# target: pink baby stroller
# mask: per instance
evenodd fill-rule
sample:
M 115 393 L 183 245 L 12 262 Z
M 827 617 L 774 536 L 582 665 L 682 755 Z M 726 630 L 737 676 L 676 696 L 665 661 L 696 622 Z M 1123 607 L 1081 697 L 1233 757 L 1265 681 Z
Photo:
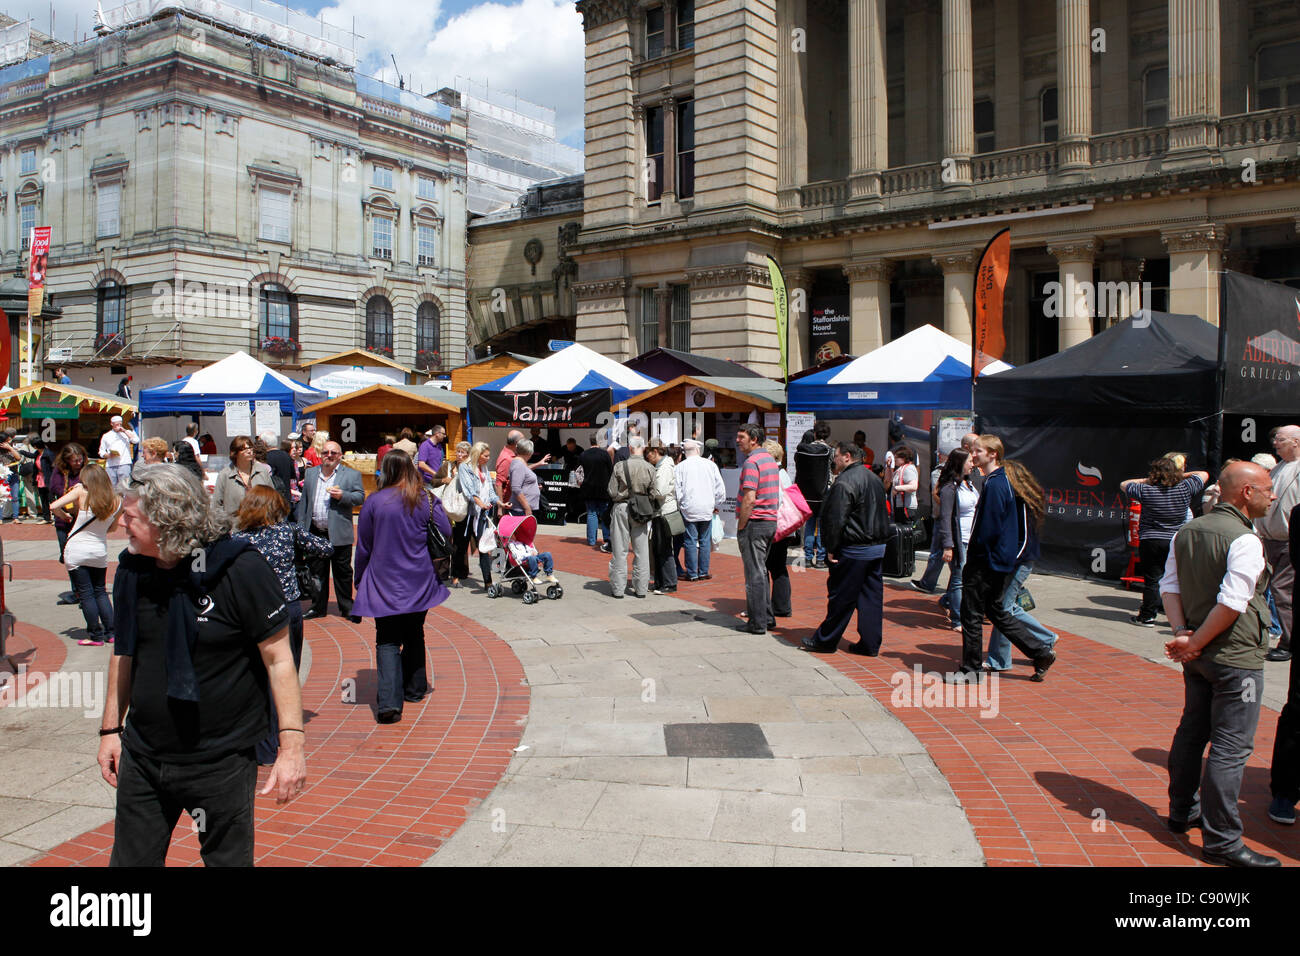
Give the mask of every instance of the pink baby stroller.
M 504 594 L 507 584 L 515 595 L 523 594 L 523 603 L 529 605 L 537 603 L 541 599 L 538 587 L 523 564 L 509 548 L 512 541 L 527 547 L 533 547 L 537 527 L 536 518 L 530 515 L 522 516 L 507 515 L 501 519 L 497 527 L 498 548 L 492 553 L 492 568 L 497 580 L 487 588 L 488 598 L 495 598 Z M 563 587 L 557 583 L 550 583 L 546 588 L 546 596 L 554 601 L 563 597 Z

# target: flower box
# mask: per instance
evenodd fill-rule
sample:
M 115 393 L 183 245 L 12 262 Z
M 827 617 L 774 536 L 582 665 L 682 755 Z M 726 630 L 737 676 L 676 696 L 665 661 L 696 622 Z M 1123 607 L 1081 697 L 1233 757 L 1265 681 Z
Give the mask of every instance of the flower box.
M 393 355 L 393 349 L 389 346 L 367 346 L 366 350 L 378 355 L 380 355 L 391 359 Z
M 427 349 L 417 350 L 416 357 L 416 368 L 425 369 L 440 367 L 441 361 L 440 354 L 437 350 Z
M 97 355 L 114 355 L 120 352 L 125 346 L 125 337 L 121 331 L 114 333 L 99 333 L 95 340 L 95 349 Z
M 273 356 L 287 356 L 296 355 L 299 351 L 299 345 L 295 339 L 285 337 L 272 336 L 262 339 L 260 346 L 263 351 Z

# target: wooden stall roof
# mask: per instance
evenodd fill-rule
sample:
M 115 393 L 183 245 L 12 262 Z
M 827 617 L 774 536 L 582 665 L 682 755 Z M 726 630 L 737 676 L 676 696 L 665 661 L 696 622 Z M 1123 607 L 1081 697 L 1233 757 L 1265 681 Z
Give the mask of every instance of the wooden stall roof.
M 770 410 L 785 404 L 785 391 L 781 383 L 762 378 L 693 376 L 683 375 L 631 398 L 625 404 L 629 406 L 638 406 L 683 386 L 694 386 L 710 390 L 762 410 Z
M 0 408 L 10 413 L 18 412 L 21 405 L 33 401 L 48 401 L 65 402 L 71 397 L 79 405 L 93 413 L 98 412 L 109 414 L 137 414 L 138 402 L 115 395 L 90 389 L 47 381 L 0 392 Z
M 414 369 L 404 366 L 381 355 L 362 349 L 351 349 L 325 357 L 302 363 L 299 367 L 305 370 L 318 365 L 345 365 L 380 366 L 392 368 L 403 372 L 408 375 L 416 374 Z
M 463 414 L 467 399 L 449 390 L 427 385 L 415 386 L 402 386 L 382 384 L 376 384 L 309 406 L 302 411 L 304 415 L 327 413 L 361 399 L 372 398 L 411 402 L 418 405 L 425 405 L 442 411 Z
M 516 371 L 537 363 L 541 359 L 510 352 L 502 352 L 485 357 L 452 370 L 449 374 L 453 390 L 463 396 L 469 389 L 477 387 Z

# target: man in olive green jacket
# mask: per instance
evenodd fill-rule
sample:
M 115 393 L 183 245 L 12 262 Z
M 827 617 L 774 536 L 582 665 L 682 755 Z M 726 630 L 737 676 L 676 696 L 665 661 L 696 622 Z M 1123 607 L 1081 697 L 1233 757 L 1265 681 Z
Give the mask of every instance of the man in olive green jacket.
M 1209 513 L 1186 524 L 1175 535 L 1159 590 L 1175 638 L 1166 644 L 1166 656 L 1184 665 L 1185 707 L 1168 756 L 1170 808 L 1169 829 L 1178 834 L 1199 826 L 1203 832 L 1202 860 L 1215 864 L 1247 867 L 1280 866 L 1278 859 L 1254 852 L 1243 844 L 1238 801 L 1245 764 L 1251 752 L 1260 710 L 1270 614 L 1264 594 L 1270 580 L 1263 545 L 1250 522 L 1264 514 L 1275 497 L 1269 473 L 1252 462 L 1234 462 L 1220 473 L 1221 502 Z M 1202 774 L 1202 758 L 1207 742 L 1212 746 Z

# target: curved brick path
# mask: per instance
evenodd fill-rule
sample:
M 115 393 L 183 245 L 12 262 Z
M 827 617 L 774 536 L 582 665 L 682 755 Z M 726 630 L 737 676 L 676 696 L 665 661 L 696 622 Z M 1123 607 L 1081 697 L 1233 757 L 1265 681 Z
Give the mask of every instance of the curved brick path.
M 378 726 L 374 719 L 375 674 L 373 624 L 354 625 L 338 616 L 306 623 L 313 661 L 302 693 L 307 718 L 309 786 L 302 796 L 279 808 L 271 796 L 257 798 L 257 865 L 417 865 L 433 854 L 499 780 L 520 737 L 529 701 L 522 668 L 504 641 L 463 616 L 440 607 L 431 612 L 425 627 L 429 661 L 436 678 L 435 692 L 419 704 L 406 704 L 402 723 Z M 64 843 L 31 864 L 36 866 L 107 865 L 114 827 L 109 823 Z M 168 855 L 168 865 L 197 865 L 200 861 L 196 836 L 185 826 L 183 817 Z M 355 705 L 343 702 L 343 680 L 355 680 Z M 259 772 L 259 789 L 266 782 L 267 767 Z
M 879 658 L 866 658 L 840 651 L 827 659 L 889 709 L 921 740 L 960 800 L 990 865 L 1199 865 L 1200 833 L 1176 838 L 1162 824 L 1167 805 L 1165 760 L 1183 703 L 1181 673 L 1074 634 L 1061 632 L 1060 659 L 1042 685 L 1029 681 L 1030 667 L 1019 655 L 1010 676 L 997 680 L 997 716 L 983 719 L 979 707 L 902 707 L 893 705 L 898 675 L 952 670 L 958 664 L 960 637 L 946 628 L 946 617 L 933 598 L 886 586 L 885 641 Z M 1278 712 L 1264 707 L 1243 783 L 1242 808 L 1246 840 L 1254 849 L 1280 856 L 1286 866 L 1300 862 L 1300 833 L 1267 820 L 1268 773 Z M 744 609 L 742 565 L 736 556 L 713 554 L 711 582 L 681 583 L 675 597 L 736 615 Z M 825 572 L 792 570 L 794 617 L 780 621 L 776 633 L 795 643 L 813 631 L 825 612 Z M 581 537 L 550 538 L 558 569 L 599 578 L 607 577 L 608 559 L 588 548 Z

